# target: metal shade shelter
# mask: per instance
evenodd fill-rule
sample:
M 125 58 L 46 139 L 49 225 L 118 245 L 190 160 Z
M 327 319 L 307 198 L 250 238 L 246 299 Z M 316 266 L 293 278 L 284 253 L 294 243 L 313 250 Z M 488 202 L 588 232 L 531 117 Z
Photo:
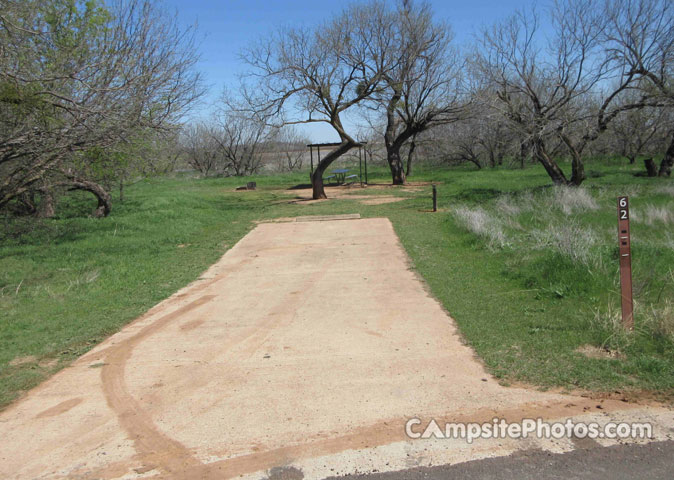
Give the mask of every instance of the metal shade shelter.
M 357 147 L 358 147 L 359 165 L 359 177 L 361 185 L 368 183 L 367 158 L 367 150 L 363 148 L 368 142 L 358 142 Z M 326 148 L 339 146 L 343 143 L 338 142 L 336 143 L 316 143 L 307 145 L 310 149 L 311 176 L 313 176 L 314 169 L 313 156 L 313 148 L 317 149 L 318 162 L 321 162 L 321 147 Z M 365 175 L 363 178 L 363 166 Z

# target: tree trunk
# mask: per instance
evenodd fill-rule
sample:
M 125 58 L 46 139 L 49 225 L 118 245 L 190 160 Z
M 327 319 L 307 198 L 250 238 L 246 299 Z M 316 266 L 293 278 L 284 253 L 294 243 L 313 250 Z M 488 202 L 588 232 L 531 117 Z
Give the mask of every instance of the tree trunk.
M 327 199 L 327 196 L 324 191 L 323 174 L 328 165 L 321 166 L 322 161 L 319 163 L 311 176 L 312 190 L 312 197 L 314 200 L 319 199 Z
M 468 161 L 472 162 L 476 166 L 478 170 L 481 170 L 482 166 L 480 163 L 479 158 L 471 155 L 472 156 L 465 157 Z
M 572 175 L 568 185 L 579 186 L 586 178 L 580 150 L 575 147 L 569 137 L 563 133 L 560 133 L 560 137 L 568 149 L 572 156 Z
M 327 197 L 324 189 L 323 176 L 324 173 L 331 163 L 357 145 L 356 143 L 350 140 L 343 140 L 341 144 L 322 159 L 317 165 L 311 177 L 312 187 L 312 199 L 326 199 Z
M 674 165 L 674 134 L 672 134 L 672 138 L 670 142 L 669 146 L 661 162 L 659 171 L 658 175 L 661 177 L 670 177 L 672 169 Z
M 524 141 L 520 143 L 520 168 L 523 169 L 525 168 L 525 164 L 526 158 L 528 155 L 529 146 L 527 142 L 525 141 Z
M 54 199 L 53 192 L 49 189 L 45 188 L 41 188 L 39 191 L 41 195 L 41 199 L 37 213 L 38 218 L 53 218 L 55 215 Z
M 656 165 L 652 158 L 645 158 L 644 162 L 648 177 L 656 177 L 658 174 L 658 170 Z
M 397 142 L 395 142 L 386 145 L 387 153 L 387 159 L 391 172 L 393 185 L 404 185 L 406 182 L 405 172 L 400 154 L 401 143 Z
M 569 183 L 575 186 L 580 186 L 582 182 L 586 179 L 584 168 L 580 155 L 574 150 L 572 150 L 573 154 L 572 165 L 572 175 L 571 179 Z
M 415 134 L 412 138 L 409 149 L 408 154 L 406 173 L 406 177 L 410 177 L 412 173 L 412 168 L 413 156 L 416 146 L 416 141 L 415 143 L 416 136 Z
M 544 141 L 540 140 L 533 141 L 533 152 L 536 159 L 542 164 L 555 185 L 566 185 L 569 183 L 564 174 L 554 160 L 550 158 L 545 149 Z
M 92 214 L 94 216 L 98 218 L 108 216 L 111 210 L 111 198 L 109 193 L 107 192 L 97 183 L 85 180 L 72 180 L 70 184 L 72 188 L 86 191 L 93 194 L 98 199 L 98 205 Z

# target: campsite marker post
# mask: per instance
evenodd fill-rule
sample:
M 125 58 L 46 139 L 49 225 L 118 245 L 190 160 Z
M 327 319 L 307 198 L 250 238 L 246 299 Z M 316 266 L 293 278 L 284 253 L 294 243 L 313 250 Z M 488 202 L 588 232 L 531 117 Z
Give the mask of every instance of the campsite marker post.
M 630 237 L 629 210 L 629 200 L 627 196 L 622 196 L 618 198 L 618 212 L 619 256 L 620 273 L 621 295 L 621 305 L 623 326 L 628 330 L 632 330 L 634 326 L 632 280 Z

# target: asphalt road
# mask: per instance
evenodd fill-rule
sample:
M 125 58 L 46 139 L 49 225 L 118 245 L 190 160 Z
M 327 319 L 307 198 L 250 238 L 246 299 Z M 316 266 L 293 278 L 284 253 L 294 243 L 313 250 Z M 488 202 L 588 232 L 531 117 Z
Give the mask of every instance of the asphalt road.
M 575 450 L 567 453 L 555 454 L 539 450 L 526 451 L 507 456 L 468 462 L 454 465 L 411 469 L 402 471 L 367 475 L 353 475 L 342 477 L 333 477 L 342 480 L 441 480 L 455 479 L 468 480 L 474 479 L 487 480 L 574 480 L 578 479 L 645 480 L 672 480 L 674 476 L 674 441 L 648 443 L 644 445 L 622 445 Z

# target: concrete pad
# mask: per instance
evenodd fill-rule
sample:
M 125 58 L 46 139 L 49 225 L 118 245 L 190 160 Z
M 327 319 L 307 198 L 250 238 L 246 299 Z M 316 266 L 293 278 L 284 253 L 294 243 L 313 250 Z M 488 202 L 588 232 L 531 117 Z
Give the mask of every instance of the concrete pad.
M 267 223 L 256 227 L 195 282 L 162 303 L 37 388 L 0 415 L 0 478 L 229 478 L 241 475 L 259 479 L 283 471 L 294 478 L 321 478 L 329 474 L 389 470 L 434 462 L 449 463 L 506 454 L 533 443 L 481 441 L 471 445 L 459 441 L 407 439 L 403 426 L 412 417 L 452 421 L 488 421 L 497 416 L 515 421 L 524 418 L 558 418 L 619 412 L 632 418 L 629 405 L 610 400 L 599 403 L 590 399 L 503 387 L 487 375 L 471 350 L 462 343 L 453 322 L 408 266 L 407 258 L 387 218 L 342 221 Z M 659 409 L 633 411 L 666 427 L 658 437 L 671 433 L 671 412 Z M 574 448 L 570 442 L 558 448 Z
M 349 220 L 360 219 L 360 214 L 340 214 L 336 215 L 318 215 L 300 216 L 295 218 L 295 221 L 299 222 L 314 221 L 322 221 L 345 220 Z

